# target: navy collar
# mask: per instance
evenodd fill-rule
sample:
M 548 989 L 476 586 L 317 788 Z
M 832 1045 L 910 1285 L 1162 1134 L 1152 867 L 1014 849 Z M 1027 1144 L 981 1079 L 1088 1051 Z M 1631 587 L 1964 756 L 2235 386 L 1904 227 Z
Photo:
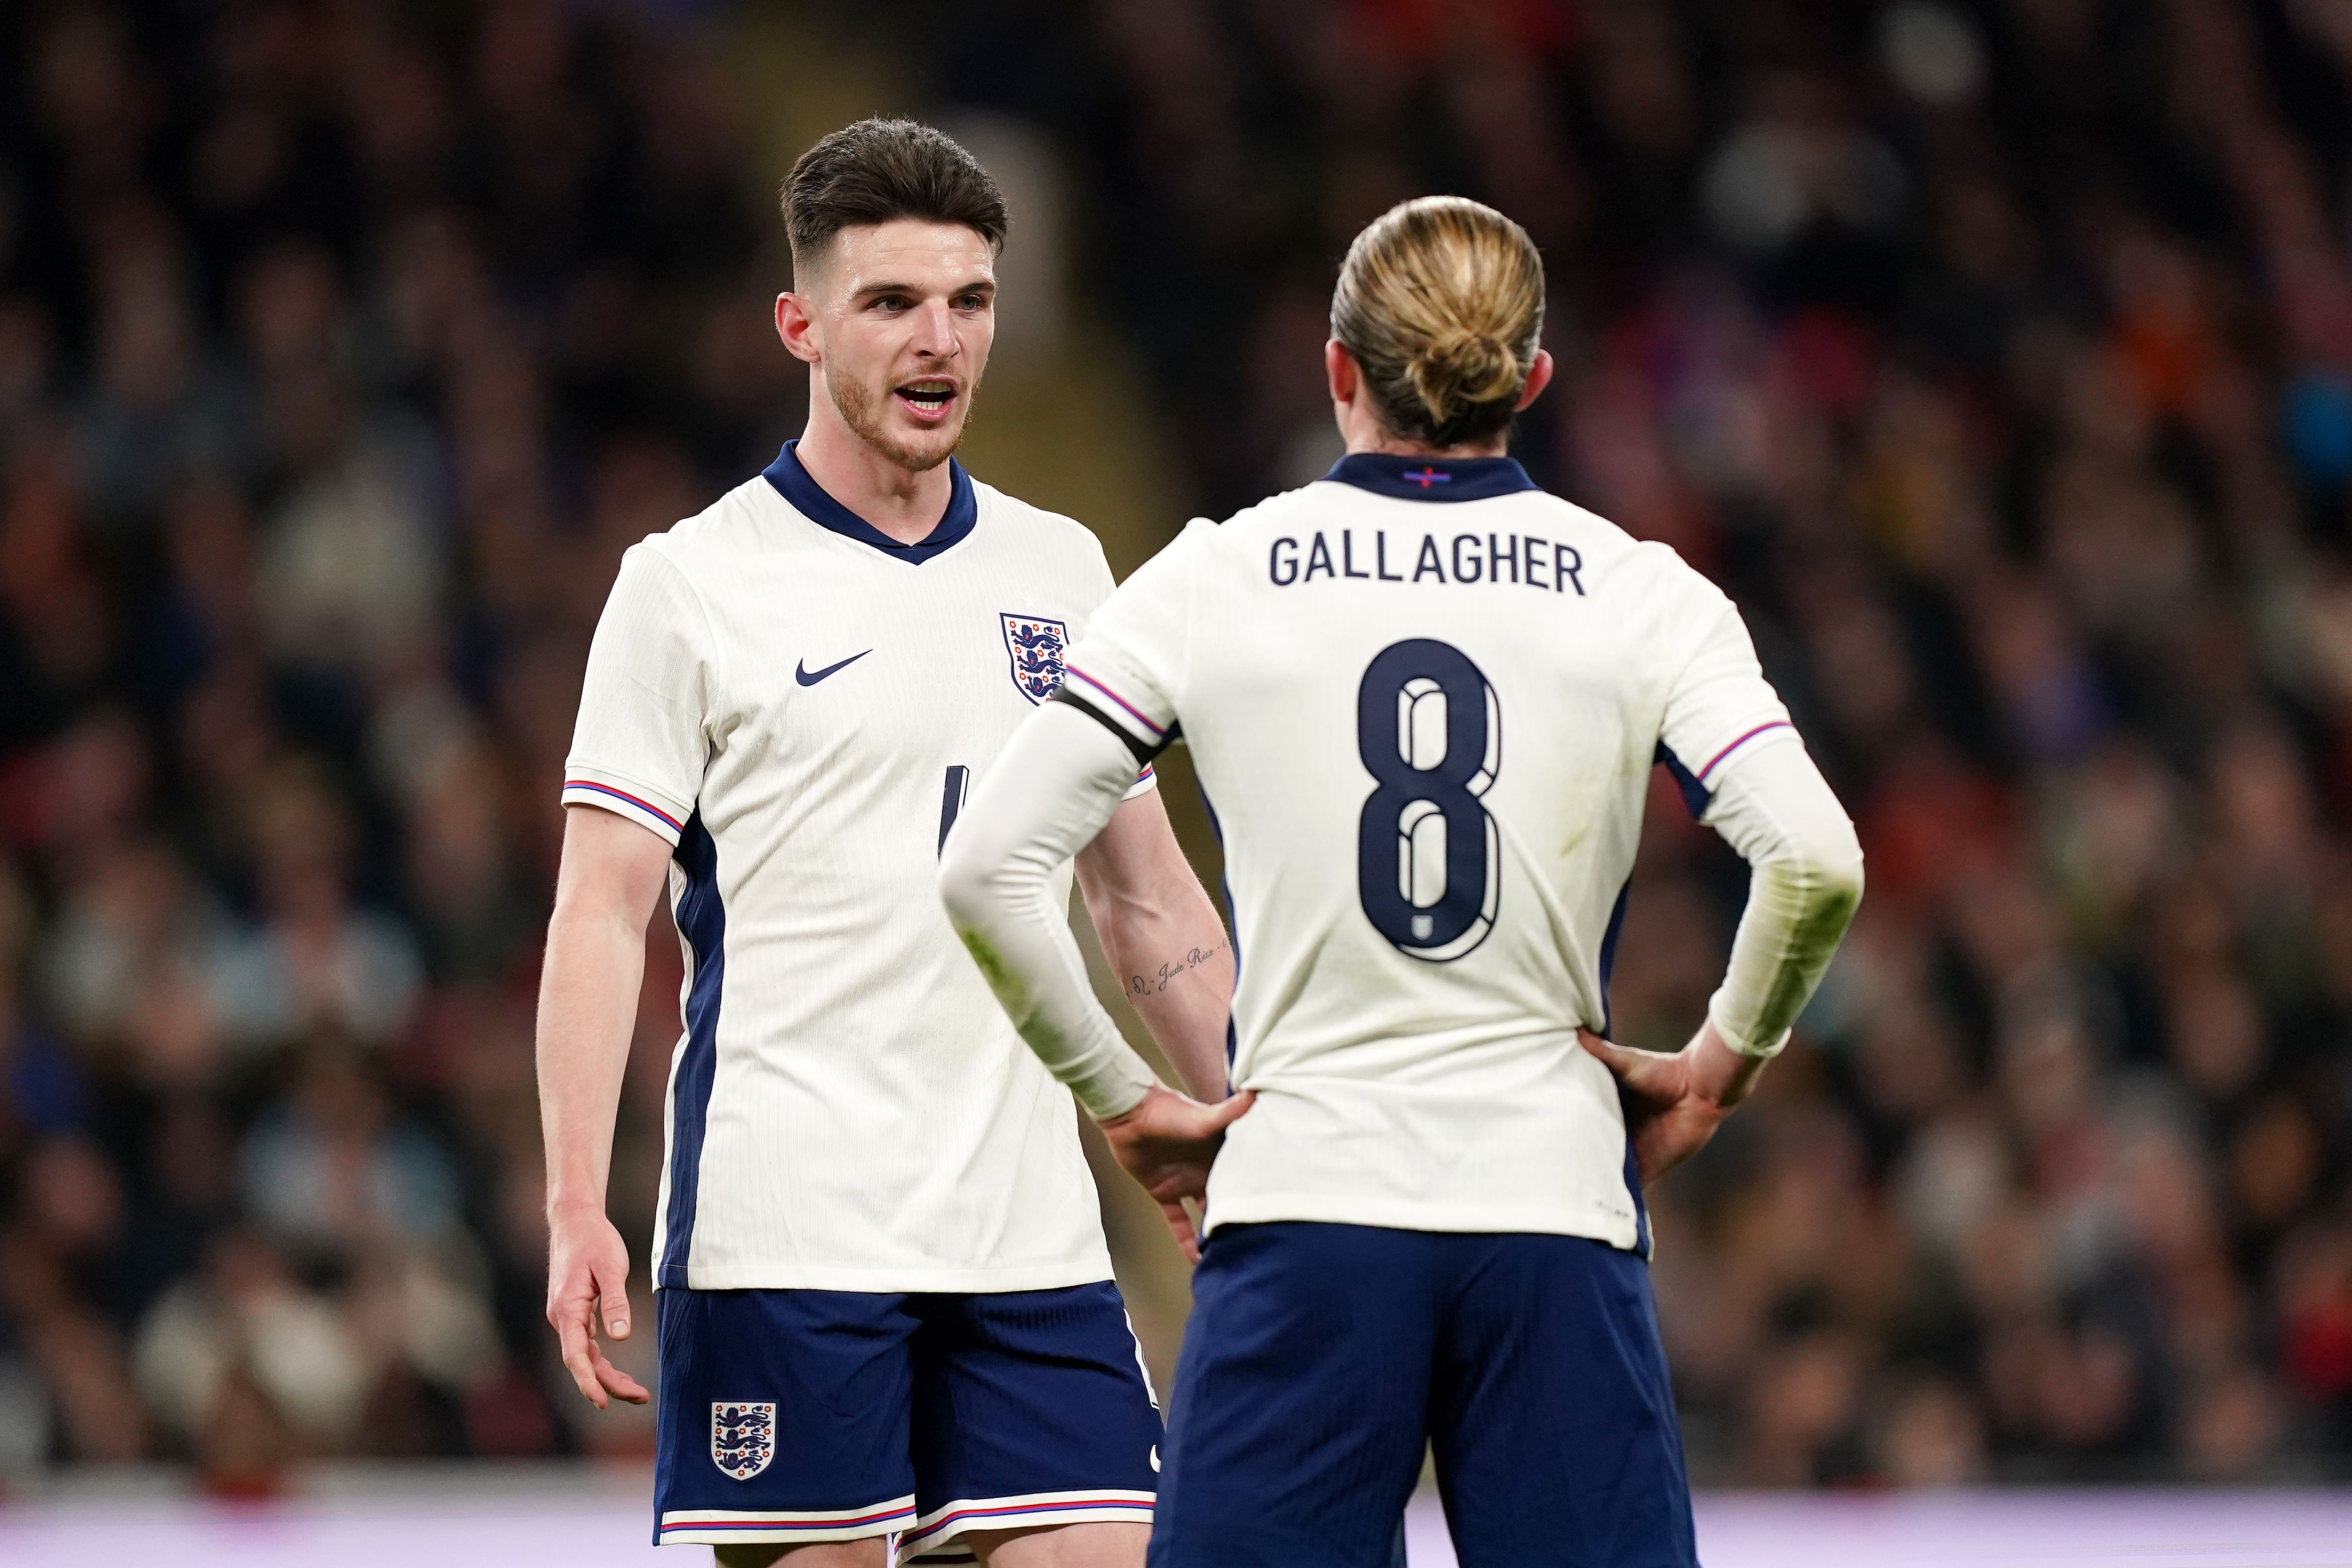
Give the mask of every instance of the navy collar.
M 951 486 L 950 500 L 939 523 L 926 538 L 913 544 L 903 543 L 882 532 L 841 504 L 811 476 L 795 455 L 797 440 L 787 442 L 763 476 L 789 505 L 826 529 L 875 548 L 910 565 L 919 565 L 960 543 L 975 527 L 977 510 L 975 491 L 968 475 L 953 458 L 949 459 Z
M 1347 484 L 1381 495 L 1407 499 L 1448 502 L 1477 500 L 1538 488 L 1517 462 L 1507 456 L 1447 460 L 1376 453 L 1354 453 L 1342 457 L 1323 478 Z

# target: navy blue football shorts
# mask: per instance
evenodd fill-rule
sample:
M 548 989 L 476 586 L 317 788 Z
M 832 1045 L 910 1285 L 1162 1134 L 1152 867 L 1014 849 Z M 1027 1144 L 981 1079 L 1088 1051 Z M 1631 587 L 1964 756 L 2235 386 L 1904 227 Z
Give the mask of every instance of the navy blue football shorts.
M 1108 1521 L 1150 1522 L 1163 1430 L 1132 1330 L 1115 1285 L 1108 1281 L 1056 1290 L 982 1294 L 900 1294 L 798 1290 L 698 1291 L 667 1287 L 657 1292 L 659 1364 L 655 1541 L 658 1543 L 805 1542 L 895 1535 L 899 1563 L 970 1562 L 961 1531 Z
M 1593 1240 L 1551 1235 L 1437 1233 L 1326 1223 L 1286 1222 L 1223 1226 L 1205 1246 L 1173 1396 L 1150 1568 L 1391 1568 L 1400 1516 L 1417 1483 L 1426 1440 L 1433 1444 L 1446 1517 L 1462 1568 L 1693 1568 L 1696 1554 L 1682 1445 L 1644 1260 Z

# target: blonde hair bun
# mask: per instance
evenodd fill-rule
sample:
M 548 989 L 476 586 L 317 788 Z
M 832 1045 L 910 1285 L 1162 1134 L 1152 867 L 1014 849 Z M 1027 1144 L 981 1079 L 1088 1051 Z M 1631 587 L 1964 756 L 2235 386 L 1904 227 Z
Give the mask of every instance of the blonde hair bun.
M 1421 402 L 1440 425 L 1468 407 L 1508 398 L 1515 401 L 1528 371 L 1515 355 L 1513 344 L 1499 334 L 1452 327 L 1436 334 L 1407 364 L 1406 372 Z
M 1383 421 L 1398 434 L 1439 447 L 1486 440 L 1507 427 L 1538 350 L 1545 303 L 1541 256 L 1521 226 L 1494 209 L 1461 197 L 1424 197 L 1399 204 L 1367 226 L 1349 247 L 1333 298 L 1331 333 L 1358 361 Z

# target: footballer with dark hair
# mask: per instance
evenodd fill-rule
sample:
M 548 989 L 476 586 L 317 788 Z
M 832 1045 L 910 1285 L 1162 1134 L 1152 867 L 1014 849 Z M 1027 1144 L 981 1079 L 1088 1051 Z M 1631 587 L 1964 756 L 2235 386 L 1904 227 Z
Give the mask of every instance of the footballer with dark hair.
M 551 1233 L 548 1313 L 583 1397 L 648 1399 L 598 1344 L 631 1335 L 626 1247 L 604 1213 L 612 1132 L 641 981 L 645 925 L 666 883 L 688 955 L 653 1258 L 660 1368 L 655 1540 L 715 1545 L 721 1564 L 852 1568 L 977 1559 L 1006 1568 L 1129 1568 L 1141 1563 L 1155 1493 L 1161 1424 L 1112 1274 L 1072 1097 L 1025 1048 L 941 913 L 934 892 L 939 848 L 975 779 L 1062 677 L 1062 653 L 1114 584 L 1091 532 L 978 482 L 953 459 L 990 354 L 1006 204 L 985 170 L 940 131 L 905 120 L 866 120 L 827 136 L 798 161 L 782 193 L 795 277 L 774 307 L 777 335 L 811 374 L 808 424 L 764 472 L 626 553 L 594 637 L 562 793 L 567 821 L 537 1030 Z M 1106 951 L 1123 972 L 1184 971 L 1137 1005 L 1195 1096 L 1221 1100 L 1233 956 L 1145 769 L 1076 872 Z

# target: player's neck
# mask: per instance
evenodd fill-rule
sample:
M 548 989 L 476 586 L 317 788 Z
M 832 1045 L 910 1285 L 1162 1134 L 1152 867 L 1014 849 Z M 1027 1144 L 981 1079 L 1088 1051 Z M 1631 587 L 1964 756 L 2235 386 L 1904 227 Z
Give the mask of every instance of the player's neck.
M 1380 419 L 1368 396 L 1361 394 L 1335 405 L 1335 413 L 1347 454 L 1374 454 L 1444 462 L 1505 456 L 1507 452 L 1507 430 L 1485 441 L 1442 446 L 1406 438 L 1389 429 Z
M 1358 441 L 1350 440 L 1347 446 L 1348 455 L 1372 454 L 1439 461 L 1461 461 L 1482 458 L 1496 458 L 1507 455 L 1507 442 L 1503 437 L 1486 442 L 1442 446 L 1411 441 L 1384 433 Z
M 945 461 L 922 472 L 913 472 L 884 456 L 825 409 L 814 413 L 793 452 L 812 479 L 842 506 L 882 533 L 903 544 L 915 544 L 930 536 L 946 512 L 953 487 L 950 469 Z

